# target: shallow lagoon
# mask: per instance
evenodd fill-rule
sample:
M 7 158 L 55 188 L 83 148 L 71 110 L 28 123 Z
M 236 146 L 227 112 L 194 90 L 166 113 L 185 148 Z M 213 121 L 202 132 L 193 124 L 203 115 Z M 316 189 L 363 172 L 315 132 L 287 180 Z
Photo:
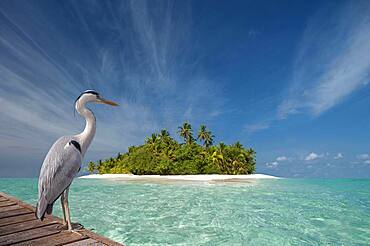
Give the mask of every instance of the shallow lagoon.
M 70 204 L 73 221 L 82 223 L 87 229 L 93 229 L 98 233 L 129 245 L 281 245 L 303 245 L 332 244 L 339 245 L 370 244 L 370 180 L 337 179 L 323 180 L 283 179 L 279 180 L 258 180 L 247 182 L 219 182 L 207 183 L 195 182 L 168 183 L 132 182 L 112 180 L 75 180 L 70 191 Z M 15 196 L 34 205 L 37 197 L 37 179 L 0 179 L 0 190 Z M 59 201 L 55 209 L 56 215 L 61 216 Z

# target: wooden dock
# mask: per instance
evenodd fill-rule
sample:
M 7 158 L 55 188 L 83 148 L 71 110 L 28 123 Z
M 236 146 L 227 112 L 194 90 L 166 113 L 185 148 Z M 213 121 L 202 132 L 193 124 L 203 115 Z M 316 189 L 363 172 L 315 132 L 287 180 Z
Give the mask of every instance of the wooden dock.
M 86 229 L 82 229 L 75 232 L 71 232 L 61 229 L 62 221 L 60 218 L 53 216 L 46 216 L 44 220 L 42 221 L 37 220 L 35 216 L 35 207 L 22 202 L 19 200 L 7 194 L 0 192 L 0 246 L 7 245 L 41 245 L 50 246 L 59 245 L 78 246 L 97 245 L 116 246 L 123 245 L 106 238 L 98 235 Z

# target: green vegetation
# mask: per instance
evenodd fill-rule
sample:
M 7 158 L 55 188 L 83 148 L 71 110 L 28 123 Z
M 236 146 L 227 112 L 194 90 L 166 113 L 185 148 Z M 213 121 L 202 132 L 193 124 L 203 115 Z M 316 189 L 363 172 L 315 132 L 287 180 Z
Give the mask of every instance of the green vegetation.
M 191 125 L 186 121 L 178 130 L 179 135 L 183 138 L 184 143 L 179 143 L 171 137 L 168 131 L 164 129 L 158 134 L 155 133 L 148 137 L 143 145 L 129 147 L 128 152 L 123 154 L 118 153 L 117 157 L 108 159 L 104 161 L 99 160 L 96 164 L 91 161 L 88 165 L 88 171 L 91 173 L 96 171 L 101 174 L 106 173 L 130 173 L 140 175 L 151 175 L 155 174 L 164 175 L 208 174 L 250 174 L 255 172 L 255 151 L 251 148 L 247 149 L 243 147 L 241 143 L 237 142 L 231 145 L 227 145 L 221 142 L 216 146 L 212 146 L 214 137 L 211 132 L 207 130 L 206 126 L 201 125 L 197 135 L 197 139 L 194 139 Z M 198 145 L 197 140 L 203 145 Z

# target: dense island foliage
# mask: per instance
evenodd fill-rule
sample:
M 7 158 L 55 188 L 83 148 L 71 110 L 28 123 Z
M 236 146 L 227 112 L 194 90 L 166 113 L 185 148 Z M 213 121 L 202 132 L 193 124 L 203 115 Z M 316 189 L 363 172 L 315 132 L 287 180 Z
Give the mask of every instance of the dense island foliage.
M 129 147 L 128 152 L 123 154 L 119 153 L 117 157 L 108 159 L 104 161 L 99 160 L 98 163 L 89 162 L 88 169 L 89 173 L 98 172 L 99 174 L 110 173 L 130 173 L 140 175 L 151 175 L 155 174 L 162 175 L 208 174 L 250 174 L 255 172 L 255 152 L 252 148 L 246 149 L 238 142 L 231 145 L 227 145 L 221 142 L 217 146 L 213 146 L 213 141 L 214 137 L 210 131 L 204 125 L 200 126 L 196 140 L 193 136 L 193 131 L 191 125 L 186 122 L 179 129 L 178 133 L 184 139 L 184 143 L 179 143 L 171 137 L 167 130 L 161 130 L 159 134 L 153 134 L 147 138 L 143 145 Z M 201 145 L 196 142 L 199 141 Z

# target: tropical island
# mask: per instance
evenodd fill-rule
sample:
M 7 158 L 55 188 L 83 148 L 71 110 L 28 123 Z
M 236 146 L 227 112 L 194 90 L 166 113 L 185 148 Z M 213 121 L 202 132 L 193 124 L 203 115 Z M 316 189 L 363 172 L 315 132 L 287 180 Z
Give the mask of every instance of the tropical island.
M 252 148 L 246 148 L 239 142 L 229 145 L 227 145 L 221 142 L 217 145 L 213 145 L 214 139 L 214 135 L 209 131 L 205 125 L 200 125 L 196 138 L 193 135 L 193 130 L 190 123 L 186 122 L 178 128 L 178 132 L 184 143 L 180 143 L 170 136 L 170 134 L 165 128 L 158 133 L 154 133 L 146 139 L 144 144 L 139 146 L 131 146 L 126 153 L 120 153 L 115 157 L 104 160 L 100 160 L 96 163 L 90 162 L 87 168 L 90 173 L 107 174 L 123 174 L 146 175 L 184 175 L 207 174 L 239 175 L 244 174 L 251 174 L 255 173 L 256 153 Z

